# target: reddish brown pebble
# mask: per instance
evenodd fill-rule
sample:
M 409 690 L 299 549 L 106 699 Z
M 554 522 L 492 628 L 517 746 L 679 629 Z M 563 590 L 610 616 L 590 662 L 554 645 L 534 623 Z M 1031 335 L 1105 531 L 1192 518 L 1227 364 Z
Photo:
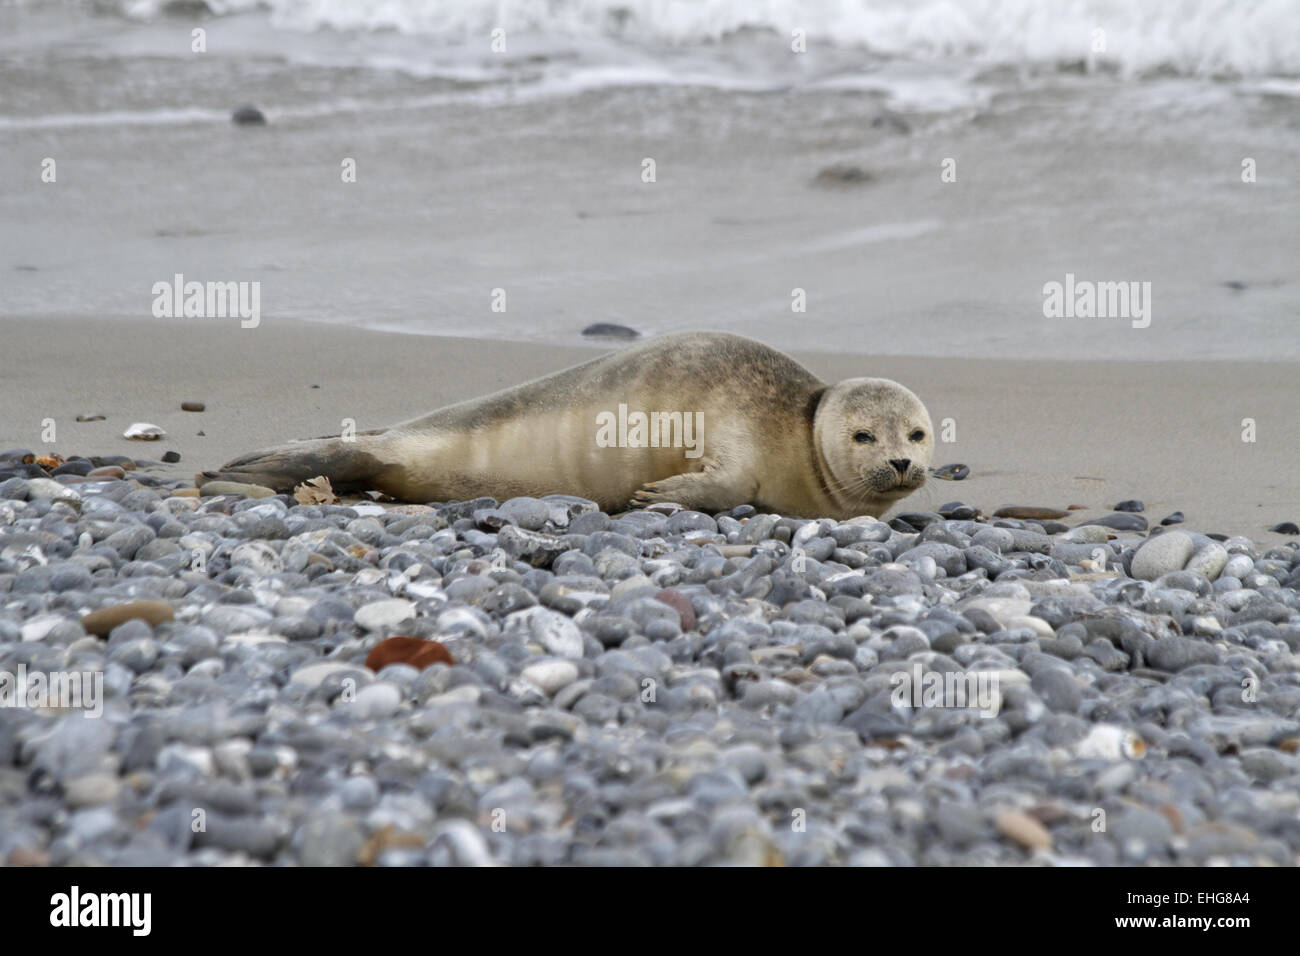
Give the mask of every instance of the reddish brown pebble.
M 95 468 L 88 472 L 86 477 L 95 478 L 101 478 L 124 479 L 126 474 L 125 470 L 118 466 L 112 465 Z
M 174 611 L 171 605 L 163 601 L 143 600 L 103 608 L 86 615 L 81 620 L 82 627 L 87 633 L 106 638 L 112 629 L 129 620 L 141 619 L 154 626 L 174 619 Z
M 205 404 L 200 402 L 181 402 L 181 409 L 190 412 L 203 412 L 205 409 Z
M 1079 510 L 1087 510 L 1087 506 L 1076 504 L 1072 504 L 1068 506 L 1068 510 L 1072 511 Z
M 370 651 L 365 662 L 365 666 L 376 672 L 391 664 L 398 663 L 406 664 L 421 670 L 434 663 L 455 664 L 454 660 L 445 646 L 439 642 L 410 636 L 396 636 L 381 641 Z
M 689 599 L 678 590 L 669 588 L 661 590 L 655 595 L 655 599 L 677 611 L 683 632 L 687 632 L 695 630 L 697 623 L 695 613 Z
M 1027 506 L 1006 506 L 994 512 L 994 517 L 1036 520 L 1053 520 L 1066 516 L 1068 512 L 1064 510 L 1049 507 Z

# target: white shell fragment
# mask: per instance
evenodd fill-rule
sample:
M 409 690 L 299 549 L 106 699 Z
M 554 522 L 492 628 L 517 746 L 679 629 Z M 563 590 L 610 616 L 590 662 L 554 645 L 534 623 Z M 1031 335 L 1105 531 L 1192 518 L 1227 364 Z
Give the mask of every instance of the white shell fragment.
M 165 436 L 164 430 L 158 426 L 148 423 L 138 422 L 129 426 L 123 434 L 125 438 L 134 440 L 155 441 Z

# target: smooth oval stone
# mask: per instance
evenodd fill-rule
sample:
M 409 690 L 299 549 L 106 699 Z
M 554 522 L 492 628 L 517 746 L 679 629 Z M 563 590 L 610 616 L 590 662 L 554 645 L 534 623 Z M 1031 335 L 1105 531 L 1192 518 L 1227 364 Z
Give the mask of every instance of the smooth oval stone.
M 161 460 L 166 463 L 176 463 L 181 460 L 181 456 L 179 452 L 173 450 L 169 450 L 163 454 Z
M 1038 820 L 1026 813 L 1016 810 L 1009 810 L 998 814 L 995 818 L 995 825 L 999 833 L 1031 851 L 1048 850 L 1052 845 L 1051 833 Z
M 1150 538 L 1139 548 L 1132 559 L 1131 573 L 1134 578 L 1152 581 L 1165 574 L 1183 569 L 1196 550 L 1195 542 L 1191 535 L 1181 531 L 1172 531 Z
M 395 627 L 414 619 L 415 615 L 415 606 L 411 601 L 396 598 L 372 602 L 356 610 L 354 621 L 357 625 L 368 631 L 378 630 L 387 627 Z
M 661 590 L 653 596 L 656 600 L 676 610 L 680 618 L 682 632 L 693 631 L 697 624 L 696 615 L 689 599 L 680 591 L 671 588 Z
M 394 684 L 384 681 L 378 681 L 360 690 L 351 704 L 354 713 L 362 719 L 382 719 L 390 716 L 400 708 L 403 697 L 401 689 Z
M 640 333 L 635 330 L 625 326 L 611 323 L 593 323 L 582 330 L 582 335 L 590 337 L 601 337 L 623 339 L 633 339 L 639 337 Z
M 1129 499 L 1117 503 L 1112 510 L 1118 512 L 1136 513 L 1144 511 L 1145 507 L 1142 501 L 1135 499 Z
M 72 459 L 55 468 L 51 472 L 52 476 L 72 475 L 75 476 L 87 476 L 93 468 L 92 463 L 86 459 Z
M 53 501 L 80 501 L 82 497 L 79 493 L 52 479 L 37 477 L 28 478 L 27 487 L 28 497 L 32 500 L 43 499 Z
M 107 465 L 92 469 L 87 473 L 87 477 L 98 477 L 118 479 L 124 479 L 126 474 L 124 469 L 115 465 Z
M 1295 535 L 1300 535 L 1300 527 L 1294 522 L 1282 522 L 1270 528 L 1269 531 L 1280 534 Z
M 1198 550 L 1184 566 L 1186 570 L 1196 572 L 1203 575 L 1210 581 L 1216 580 L 1222 572 L 1229 559 L 1229 553 L 1219 542 L 1210 542 Z
M 1098 518 L 1085 521 L 1082 525 L 1091 525 L 1105 527 L 1122 531 L 1144 531 L 1148 529 L 1148 523 L 1145 518 L 1137 514 L 1121 512 L 1103 516 Z
M 234 110 L 231 117 L 232 121 L 236 125 L 266 125 L 266 119 L 263 113 L 257 107 L 250 105 L 242 105 Z
M 1062 518 L 1068 516 L 1068 511 L 1056 508 L 1037 506 L 1005 506 L 995 511 L 993 517 L 998 517 L 1033 520 L 1050 520 Z
M 116 627 L 129 620 L 137 619 L 144 620 L 152 626 L 174 620 L 174 608 L 168 602 L 149 600 L 142 600 L 103 608 L 85 615 L 80 622 L 85 632 L 105 638 Z
M 205 404 L 201 402 L 186 401 L 181 403 L 181 409 L 190 412 L 201 412 L 205 411 Z
M 221 495 L 244 495 L 250 498 L 273 497 L 276 493 L 273 489 L 260 485 L 226 481 L 211 481 L 203 484 L 199 489 L 199 496 L 204 497 L 209 497 Z
M 1176 524 L 1183 523 L 1185 519 L 1183 513 L 1180 511 L 1176 511 L 1162 519 L 1160 523 L 1165 526 Z
M 579 673 L 577 666 L 569 660 L 552 660 L 529 665 L 522 670 L 521 676 L 551 696 L 578 679 Z
M 935 477 L 944 480 L 962 480 L 969 476 L 970 471 L 969 467 L 963 464 L 948 464 L 932 469 L 931 474 Z
M 940 514 L 933 512 L 904 512 L 896 516 L 895 520 L 899 520 L 916 529 L 923 529 L 932 523 L 943 520 Z

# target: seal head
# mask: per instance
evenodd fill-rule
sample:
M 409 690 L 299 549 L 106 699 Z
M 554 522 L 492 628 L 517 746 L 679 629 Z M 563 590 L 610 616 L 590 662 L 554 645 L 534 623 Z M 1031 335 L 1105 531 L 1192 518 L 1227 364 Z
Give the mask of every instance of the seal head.
M 827 388 L 814 415 L 814 447 L 820 474 L 829 497 L 846 512 L 862 509 L 877 516 L 924 484 L 933 448 L 933 428 L 927 411 L 915 393 L 894 381 L 876 378 L 849 378 Z

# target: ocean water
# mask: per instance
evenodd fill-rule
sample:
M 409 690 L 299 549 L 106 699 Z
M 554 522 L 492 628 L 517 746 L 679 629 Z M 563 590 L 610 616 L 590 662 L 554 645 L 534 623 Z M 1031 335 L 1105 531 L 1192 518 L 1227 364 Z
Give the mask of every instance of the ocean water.
M 173 278 L 260 282 L 263 315 L 435 334 L 569 341 L 589 322 L 621 322 L 649 334 L 688 328 L 727 328 L 789 347 L 901 354 L 1129 359 L 1242 358 L 1300 361 L 1300 0 L 392 0 L 0 0 L 0 315 L 150 315 L 153 284 Z M 1045 315 L 1046 287 L 1073 282 L 1128 283 L 1149 307 L 1145 315 Z M 265 128 L 232 127 L 231 109 L 255 103 L 270 120 Z M 818 173 L 839 166 L 859 171 L 847 184 Z M 340 167 L 355 161 L 357 181 L 344 183 Z

